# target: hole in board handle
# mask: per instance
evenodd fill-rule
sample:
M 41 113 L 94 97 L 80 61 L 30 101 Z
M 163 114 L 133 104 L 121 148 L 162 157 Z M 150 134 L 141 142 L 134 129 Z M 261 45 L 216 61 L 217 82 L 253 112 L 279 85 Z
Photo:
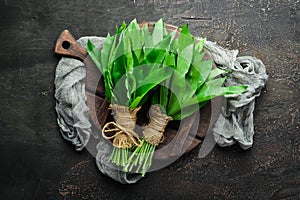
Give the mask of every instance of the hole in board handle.
M 69 41 L 63 41 L 62 43 L 62 47 L 65 49 L 69 49 L 71 44 L 70 43 Z

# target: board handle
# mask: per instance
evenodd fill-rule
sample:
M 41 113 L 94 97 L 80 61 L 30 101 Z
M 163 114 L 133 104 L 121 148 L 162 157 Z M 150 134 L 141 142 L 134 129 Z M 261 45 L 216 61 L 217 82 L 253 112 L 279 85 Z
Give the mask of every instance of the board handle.
M 58 39 L 57 40 L 55 47 L 55 53 L 59 54 L 60 55 L 67 56 L 78 59 L 82 61 L 84 61 L 87 55 L 87 51 L 77 43 L 77 42 L 72 35 L 68 30 L 64 30 L 60 35 Z

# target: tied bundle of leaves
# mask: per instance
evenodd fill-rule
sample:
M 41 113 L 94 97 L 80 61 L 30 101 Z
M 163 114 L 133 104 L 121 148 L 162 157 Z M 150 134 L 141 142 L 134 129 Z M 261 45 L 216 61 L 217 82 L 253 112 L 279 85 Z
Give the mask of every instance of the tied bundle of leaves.
M 111 102 L 111 107 L 116 123 L 112 122 L 107 123 L 103 128 L 103 136 L 108 139 L 113 139 L 114 149 L 111 158 L 112 162 L 120 166 L 126 171 L 133 170 L 144 175 L 151 165 L 153 155 L 156 147 L 163 139 L 164 130 L 170 120 L 180 120 L 192 114 L 214 97 L 229 94 L 239 94 L 246 90 L 246 87 L 238 86 L 222 87 L 226 77 L 219 78 L 220 75 L 228 72 L 218 69 L 212 69 L 212 60 L 202 60 L 205 54 L 203 50 L 204 42 L 204 38 L 197 43 L 194 38 L 190 33 L 187 25 L 172 32 L 167 31 L 162 19 L 156 22 L 151 32 L 147 25 L 140 28 L 135 19 L 128 26 L 124 23 L 117 30 L 115 36 L 108 35 L 100 52 L 89 40 L 87 51 L 102 73 L 104 77 L 105 91 L 107 99 Z M 151 92 L 151 101 L 153 105 L 150 109 L 149 114 L 150 121 L 143 131 L 143 137 L 139 140 L 139 135 L 134 132 L 134 128 L 136 120 L 136 113 L 139 109 L 148 99 Z
M 180 120 L 189 116 L 202 107 L 210 100 L 214 97 L 231 94 L 240 94 L 248 88 L 245 86 L 238 86 L 222 87 L 226 77 L 219 77 L 225 73 L 229 73 L 217 68 L 212 69 L 212 60 L 203 60 L 205 53 L 203 49 L 205 38 L 196 43 L 195 38 L 191 35 L 187 24 L 182 27 L 178 38 L 174 39 L 174 33 L 168 34 L 164 25 L 160 23 L 156 23 L 152 35 L 152 41 L 147 41 L 150 43 L 152 42 L 160 45 L 158 50 L 155 46 L 151 51 L 151 56 L 149 62 L 156 62 L 172 68 L 172 76 L 163 82 L 156 90 L 152 100 L 152 106 L 149 112 L 150 121 L 143 131 L 143 136 L 142 145 L 136 148 L 133 155 L 129 158 L 128 163 L 125 168 L 127 170 L 138 164 L 142 167 L 141 173 L 144 175 L 151 164 L 152 157 L 156 146 L 164 139 L 163 135 L 165 128 L 170 120 Z M 166 39 L 171 34 L 171 39 L 166 43 L 164 43 Z
M 103 75 L 104 79 L 106 97 L 110 103 L 115 122 L 109 122 L 103 127 L 102 132 L 104 138 L 113 139 L 114 148 L 111 157 L 111 161 L 120 166 L 125 166 L 129 157 L 129 153 L 133 151 L 137 146 L 141 146 L 142 142 L 139 138 L 138 134 L 134 132 L 136 120 L 136 113 L 147 100 L 149 92 L 160 83 L 171 76 L 170 68 L 162 67 L 159 64 L 147 62 L 148 50 L 147 35 L 145 35 L 145 30 L 141 29 L 134 19 L 128 26 L 123 22 L 122 26 L 116 30 L 116 34 L 112 36 L 108 35 L 105 40 L 101 50 L 100 50 L 90 41 L 88 41 L 87 48 L 87 52 Z

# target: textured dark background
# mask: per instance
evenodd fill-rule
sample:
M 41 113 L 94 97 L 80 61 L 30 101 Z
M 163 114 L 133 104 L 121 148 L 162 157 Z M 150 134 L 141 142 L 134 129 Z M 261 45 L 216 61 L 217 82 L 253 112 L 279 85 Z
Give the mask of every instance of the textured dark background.
M 22 1 L 0 0 L 0 37 L 1 41 L 0 58 L 0 180 L 0 199 L 24 199 L 163 199 L 195 198 L 228 199 L 300 199 L 300 180 L 299 81 L 299 0 L 192 0 L 188 1 L 162 0 L 139 0 L 135 2 L 127 0 L 112 1 L 70 0 L 66 1 L 52 0 L 26 0 Z M 53 82 L 56 65 L 59 59 L 53 52 L 55 42 L 61 31 L 68 28 L 75 37 L 90 35 L 104 36 L 109 32 L 113 33 L 115 26 L 121 24 L 122 20 L 128 22 L 135 18 L 139 21 L 155 21 L 164 16 L 166 22 L 177 26 L 188 22 L 193 34 L 206 37 L 227 48 L 240 50 L 240 55 L 251 55 L 263 59 L 270 77 L 266 87 L 257 101 L 255 112 L 255 143 L 252 149 L 244 151 L 237 146 L 226 148 L 215 147 L 205 159 L 198 159 L 196 150 L 184 156 L 167 168 L 147 174 L 146 178 L 133 185 L 122 185 L 101 174 L 96 168 L 93 157 L 86 151 L 76 152 L 72 146 L 65 142 L 60 135 L 56 123 L 54 92 Z

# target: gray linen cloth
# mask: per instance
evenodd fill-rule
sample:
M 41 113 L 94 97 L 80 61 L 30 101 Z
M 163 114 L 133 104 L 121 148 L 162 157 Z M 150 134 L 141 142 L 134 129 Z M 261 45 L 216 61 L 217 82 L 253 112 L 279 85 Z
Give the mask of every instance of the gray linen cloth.
M 264 86 L 267 77 L 263 63 L 259 60 L 252 57 L 242 57 L 236 58 L 238 51 L 236 50 L 231 51 L 224 49 L 209 41 L 205 41 L 205 46 L 210 53 L 212 59 L 224 69 L 229 69 L 233 72 L 227 75 L 226 85 L 245 85 L 249 86 L 248 91 L 241 95 L 227 96 L 228 104 L 226 108 L 224 107 L 222 113 L 217 121 L 213 132 L 216 141 L 219 145 L 224 146 L 231 145 L 237 141 L 245 149 L 251 146 L 253 142 L 253 119 L 254 101 L 255 97 L 259 96 L 261 88 Z M 89 110 L 86 104 L 85 88 L 86 70 L 84 63 L 78 60 L 70 58 L 62 58 L 57 65 L 55 79 L 55 91 L 57 119 L 61 134 L 63 138 L 72 143 L 78 151 L 82 150 L 87 144 L 91 135 L 91 123 L 89 117 Z M 97 147 L 96 163 L 100 171 L 117 181 L 123 183 L 134 183 L 140 179 L 142 175 L 130 173 L 126 173 L 118 169 L 114 164 L 109 161 L 109 157 L 111 153 L 111 146 L 106 140 L 100 139 Z M 82 37 L 76 41 L 83 47 L 86 48 L 87 39 L 90 39 L 96 46 L 100 47 L 104 41 L 104 37 Z M 243 115 L 246 111 L 246 117 Z
M 246 149 L 250 148 L 253 143 L 254 128 L 253 121 L 253 113 L 255 105 L 255 98 L 259 96 L 262 88 L 264 87 L 268 77 L 266 73 L 265 67 L 261 60 L 249 56 L 237 57 L 238 50 L 228 50 L 224 49 L 213 42 L 207 41 L 205 45 L 215 63 L 217 63 L 219 68 L 232 71 L 230 73 L 226 74 L 227 78 L 225 82 L 225 86 L 238 85 L 245 85 L 249 87 L 246 92 L 240 95 L 226 95 L 226 106 L 222 108 L 222 112 L 217 121 L 213 129 L 213 133 L 216 141 L 221 147 L 229 146 L 237 142 L 238 142 L 241 148 Z
M 54 84 L 55 84 L 55 91 L 57 119 L 61 134 L 63 138 L 72 143 L 77 151 L 81 151 L 87 144 L 91 135 L 99 135 L 99 132 L 95 134 L 92 134 L 91 129 L 91 122 L 89 116 L 89 109 L 86 103 L 85 89 L 86 73 L 86 69 L 84 63 L 75 59 L 62 57 L 57 66 Z M 108 160 L 111 154 L 111 145 L 105 139 L 100 139 L 96 147 L 98 152 L 96 156 L 96 163 L 100 171 L 117 181 L 123 183 L 134 183 L 141 178 L 141 174 L 127 173 L 120 170 L 112 163 Z M 105 38 L 101 37 L 83 37 L 77 40 L 77 41 L 81 46 L 85 48 L 89 38 L 98 48 L 103 44 Z

